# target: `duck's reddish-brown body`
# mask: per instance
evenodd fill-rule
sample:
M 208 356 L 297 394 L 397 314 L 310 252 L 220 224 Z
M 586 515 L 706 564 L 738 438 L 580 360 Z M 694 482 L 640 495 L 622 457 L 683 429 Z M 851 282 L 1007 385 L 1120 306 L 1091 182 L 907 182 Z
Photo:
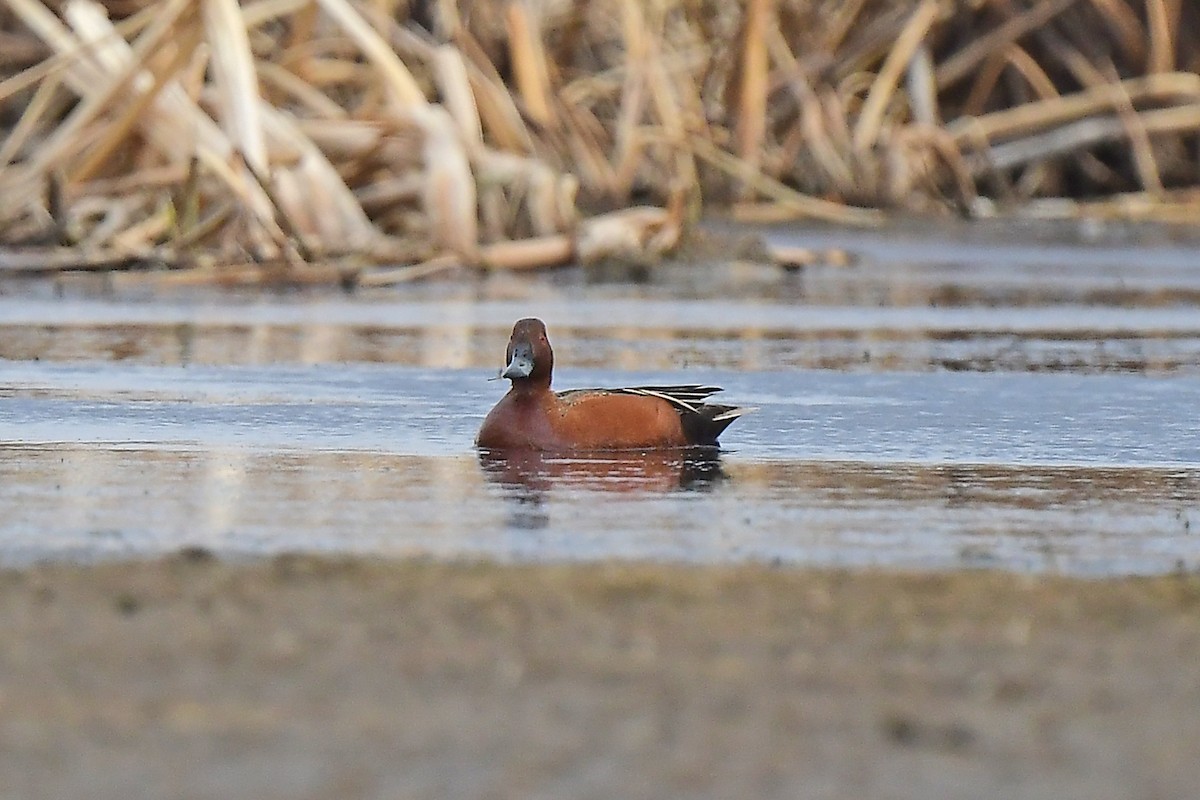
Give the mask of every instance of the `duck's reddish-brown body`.
M 677 399 L 675 395 L 688 390 L 700 397 L 719 390 L 715 387 L 649 387 L 630 389 L 588 389 L 556 393 L 551 390 L 553 355 L 544 324 L 538 319 L 522 319 L 515 324 L 506 354 L 507 366 L 501 375 L 512 380 L 512 388 L 485 418 L 477 438 L 478 447 L 496 450 L 521 449 L 548 451 L 583 451 L 680 448 L 694 446 L 717 446 L 716 438 L 742 411 L 738 409 L 712 404 L 693 404 Z

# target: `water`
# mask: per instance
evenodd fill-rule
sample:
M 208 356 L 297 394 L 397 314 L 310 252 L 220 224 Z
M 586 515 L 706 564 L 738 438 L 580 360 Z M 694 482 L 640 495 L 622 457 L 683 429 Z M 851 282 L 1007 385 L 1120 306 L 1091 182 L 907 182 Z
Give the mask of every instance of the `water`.
M 0 283 L 0 563 L 144 556 L 196 545 L 234 556 L 291 551 L 535 560 L 641 558 L 694 562 L 753 560 L 855 567 L 980 567 L 1102 575 L 1200 569 L 1200 316 L 1195 305 L 1200 273 L 1185 246 L 1119 251 L 1027 245 L 1005 249 L 934 241 L 890 247 L 867 238 L 859 267 L 810 267 L 798 273 L 734 263 L 663 269 L 639 286 L 582 273 L 424 285 L 351 297 L 317 293 L 242 296 L 65 281 L 54 287 Z M 727 430 L 717 459 L 657 453 L 481 461 L 471 444 L 478 424 L 505 386 L 492 382 L 512 320 L 532 313 L 547 319 L 559 358 L 558 387 L 706 381 L 727 387 L 720 400 L 758 408 Z
M 371 366 L 178 367 L 10 362 L 0 368 L 0 500 L 5 561 L 144 554 L 197 545 L 232 554 L 290 550 L 495 557 L 504 559 L 651 558 L 690 561 L 751 559 L 838 565 L 947 566 L 966 564 L 1090 573 L 1153 572 L 1200 565 L 1200 488 L 1200 446 L 1192 422 L 1200 380 L 1061 375 L 692 371 L 688 376 L 725 385 L 729 401 L 758 407 L 724 434 L 726 449 L 715 461 L 669 455 L 609 455 L 481 464 L 471 445 L 479 421 L 503 388 L 477 371 Z M 559 378 L 564 386 L 667 381 L 678 373 L 623 373 L 568 369 Z

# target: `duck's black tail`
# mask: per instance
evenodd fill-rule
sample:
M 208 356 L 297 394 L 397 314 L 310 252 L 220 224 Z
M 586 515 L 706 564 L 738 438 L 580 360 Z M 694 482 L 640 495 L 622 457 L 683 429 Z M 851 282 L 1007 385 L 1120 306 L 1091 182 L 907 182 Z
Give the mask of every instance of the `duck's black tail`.
M 679 410 L 685 435 L 690 443 L 699 446 L 718 447 L 718 437 L 733 421 L 751 409 L 715 404 L 702 404 L 694 411 Z

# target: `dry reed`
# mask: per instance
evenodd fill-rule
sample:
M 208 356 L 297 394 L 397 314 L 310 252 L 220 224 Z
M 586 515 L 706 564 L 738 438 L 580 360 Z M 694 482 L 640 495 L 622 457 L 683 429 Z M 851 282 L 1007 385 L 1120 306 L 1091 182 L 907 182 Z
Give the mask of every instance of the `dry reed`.
M 182 280 L 335 280 L 377 285 L 412 280 L 459 266 L 498 269 L 537 267 L 605 257 L 652 259 L 676 246 L 683 228 L 704 208 L 725 207 L 744 219 L 813 218 L 847 224 L 877 224 L 884 210 L 1077 214 L 1191 220 L 1200 209 L 1200 40 L 1183 34 L 1200 26 L 1200 6 L 1175 0 L 913 0 L 896 4 L 874 0 L 658 0 L 507 0 L 490 4 L 442 0 L 143 0 L 0 0 L 0 236 L 3 271 L 166 266 L 195 272 Z

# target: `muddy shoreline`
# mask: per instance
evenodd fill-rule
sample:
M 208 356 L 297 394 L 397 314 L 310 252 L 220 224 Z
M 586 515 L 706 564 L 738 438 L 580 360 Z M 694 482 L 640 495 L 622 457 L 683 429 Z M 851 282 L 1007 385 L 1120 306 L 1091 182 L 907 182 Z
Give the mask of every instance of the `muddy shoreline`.
M 634 563 L 547 566 L 291 556 L 234 564 L 194 551 L 158 561 L 81 566 L 57 564 L 0 572 L 0 791 L 4 797 L 665 797 L 894 797 L 969 796 L 1113 798 L 1191 796 L 1200 774 L 1200 578 L 1196 576 L 1083 580 L 982 571 L 930 573 L 858 572 L 742 566 L 682 567 Z

